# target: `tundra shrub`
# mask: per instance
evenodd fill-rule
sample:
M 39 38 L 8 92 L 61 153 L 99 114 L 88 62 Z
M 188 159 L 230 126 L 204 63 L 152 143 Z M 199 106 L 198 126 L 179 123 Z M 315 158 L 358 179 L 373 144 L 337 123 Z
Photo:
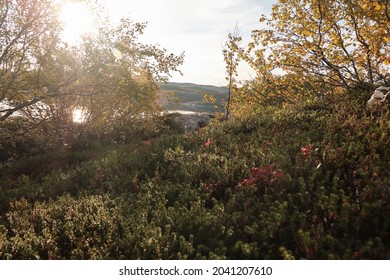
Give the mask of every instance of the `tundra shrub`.
M 56 201 L 40 202 L 31 205 L 24 199 L 12 203 L 11 210 L 7 213 L 5 224 L 1 229 L 0 258 L 5 259 L 99 259 L 110 258 L 115 251 L 121 231 L 117 216 L 118 210 L 107 196 L 82 196 L 78 199 L 72 198 L 68 195 L 64 195 Z

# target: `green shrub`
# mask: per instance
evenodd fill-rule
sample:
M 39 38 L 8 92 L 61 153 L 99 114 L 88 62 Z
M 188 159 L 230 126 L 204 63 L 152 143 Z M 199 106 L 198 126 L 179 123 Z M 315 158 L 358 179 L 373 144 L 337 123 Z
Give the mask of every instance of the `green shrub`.
M 107 196 L 83 196 L 77 199 L 73 199 L 68 194 L 55 201 L 50 201 L 31 205 L 24 199 L 12 203 L 12 207 L 6 216 L 5 226 L 1 231 L 2 239 L 0 247 L 0 257 L 4 259 L 97 259 L 109 258 L 115 253 L 118 241 L 120 239 L 121 229 L 118 218 L 118 210 Z
M 390 181 L 389 167 L 389 126 L 388 111 L 384 111 L 381 117 L 371 117 L 356 103 L 339 103 L 327 109 L 312 103 L 263 111 L 254 116 L 213 125 L 194 133 L 170 135 L 146 141 L 111 147 L 90 160 L 81 161 L 72 168 L 54 171 L 38 179 L 27 175 L 2 180 L 0 200 L 3 209 L 0 221 L 0 258 L 50 258 L 178 259 L 390 259 L 390 195 L 388 186 Z M 70 209 L 75 209 L 74 223 L 66 222 Z M 47 245 L 43 240 L 55 240 Z M 40 218 L 32 218 L 32 213 Z

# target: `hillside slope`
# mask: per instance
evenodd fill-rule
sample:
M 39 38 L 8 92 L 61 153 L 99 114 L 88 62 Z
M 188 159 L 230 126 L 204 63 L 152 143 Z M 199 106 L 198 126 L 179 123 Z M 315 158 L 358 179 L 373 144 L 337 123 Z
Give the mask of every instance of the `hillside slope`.
M 211 113 L 219 111 L 223 108 L 223 103 L 227 98 L 227 88 L 208 85 L 200 85 L 189 83 L 176 83 L 170 82 L 165 84 L 159 84 L 161 90 L 160 103 L 163 109 L 168 110 L 174 110 L 198 112 L 206 112 Z M 215 104 L 204 102 L 203 97 L 204 92 L 214 96 L 216 100 Z
M 320 110 L 302 106 L 265 110 L 253 117 L 208 126 L 197 133 L 177 134 L 121 146 L 114 146 L 94 158 L 40 177 L 26 175 L 2 178 L 0 184 L 0 258 L 7 259 L 272 259 L 390 259 L 390 176 L 388 169 L 390 163 L 389 112 L 385 111 L 380 119 L 367 116 L 359 105 L 337 104 L 329 108 Z

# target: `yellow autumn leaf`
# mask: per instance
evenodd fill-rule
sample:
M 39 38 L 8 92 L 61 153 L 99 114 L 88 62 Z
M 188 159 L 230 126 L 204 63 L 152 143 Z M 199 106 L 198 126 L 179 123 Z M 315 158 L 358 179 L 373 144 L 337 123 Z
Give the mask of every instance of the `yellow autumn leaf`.
M 375 10 L 379 11 L 379 9 L 380 11 L 382 7 L 378 2 L 374 2 L 375 8 Z
M 311 31 L 305 30 L 301 33 L 304 35 L 308 36 L 312 36 L 313 34 Z
M 361 6 L 363 9 L 366 9 L 368 5 L 369 4 L 365 3 Z

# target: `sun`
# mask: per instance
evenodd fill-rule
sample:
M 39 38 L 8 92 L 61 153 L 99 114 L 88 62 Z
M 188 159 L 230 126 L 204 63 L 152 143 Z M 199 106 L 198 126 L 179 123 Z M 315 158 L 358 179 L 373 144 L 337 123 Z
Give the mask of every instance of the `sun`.
M 78 107 L 74 109 L 72 113 L 73 122 L 76 123 L 83 123 L 87 121 L 87 113 L 85 109 L 81 107 Z
M 95 17 L 92 11 L 85 3 L 81 1 L 71 0 L 64 0 L 61 5 L 60 19 L 63 24 L 63 38 L 66 42 L 71 44 L 75 43 L 81 39 L 82 35 L 95 32 L 96 31 L 95 22 Z

